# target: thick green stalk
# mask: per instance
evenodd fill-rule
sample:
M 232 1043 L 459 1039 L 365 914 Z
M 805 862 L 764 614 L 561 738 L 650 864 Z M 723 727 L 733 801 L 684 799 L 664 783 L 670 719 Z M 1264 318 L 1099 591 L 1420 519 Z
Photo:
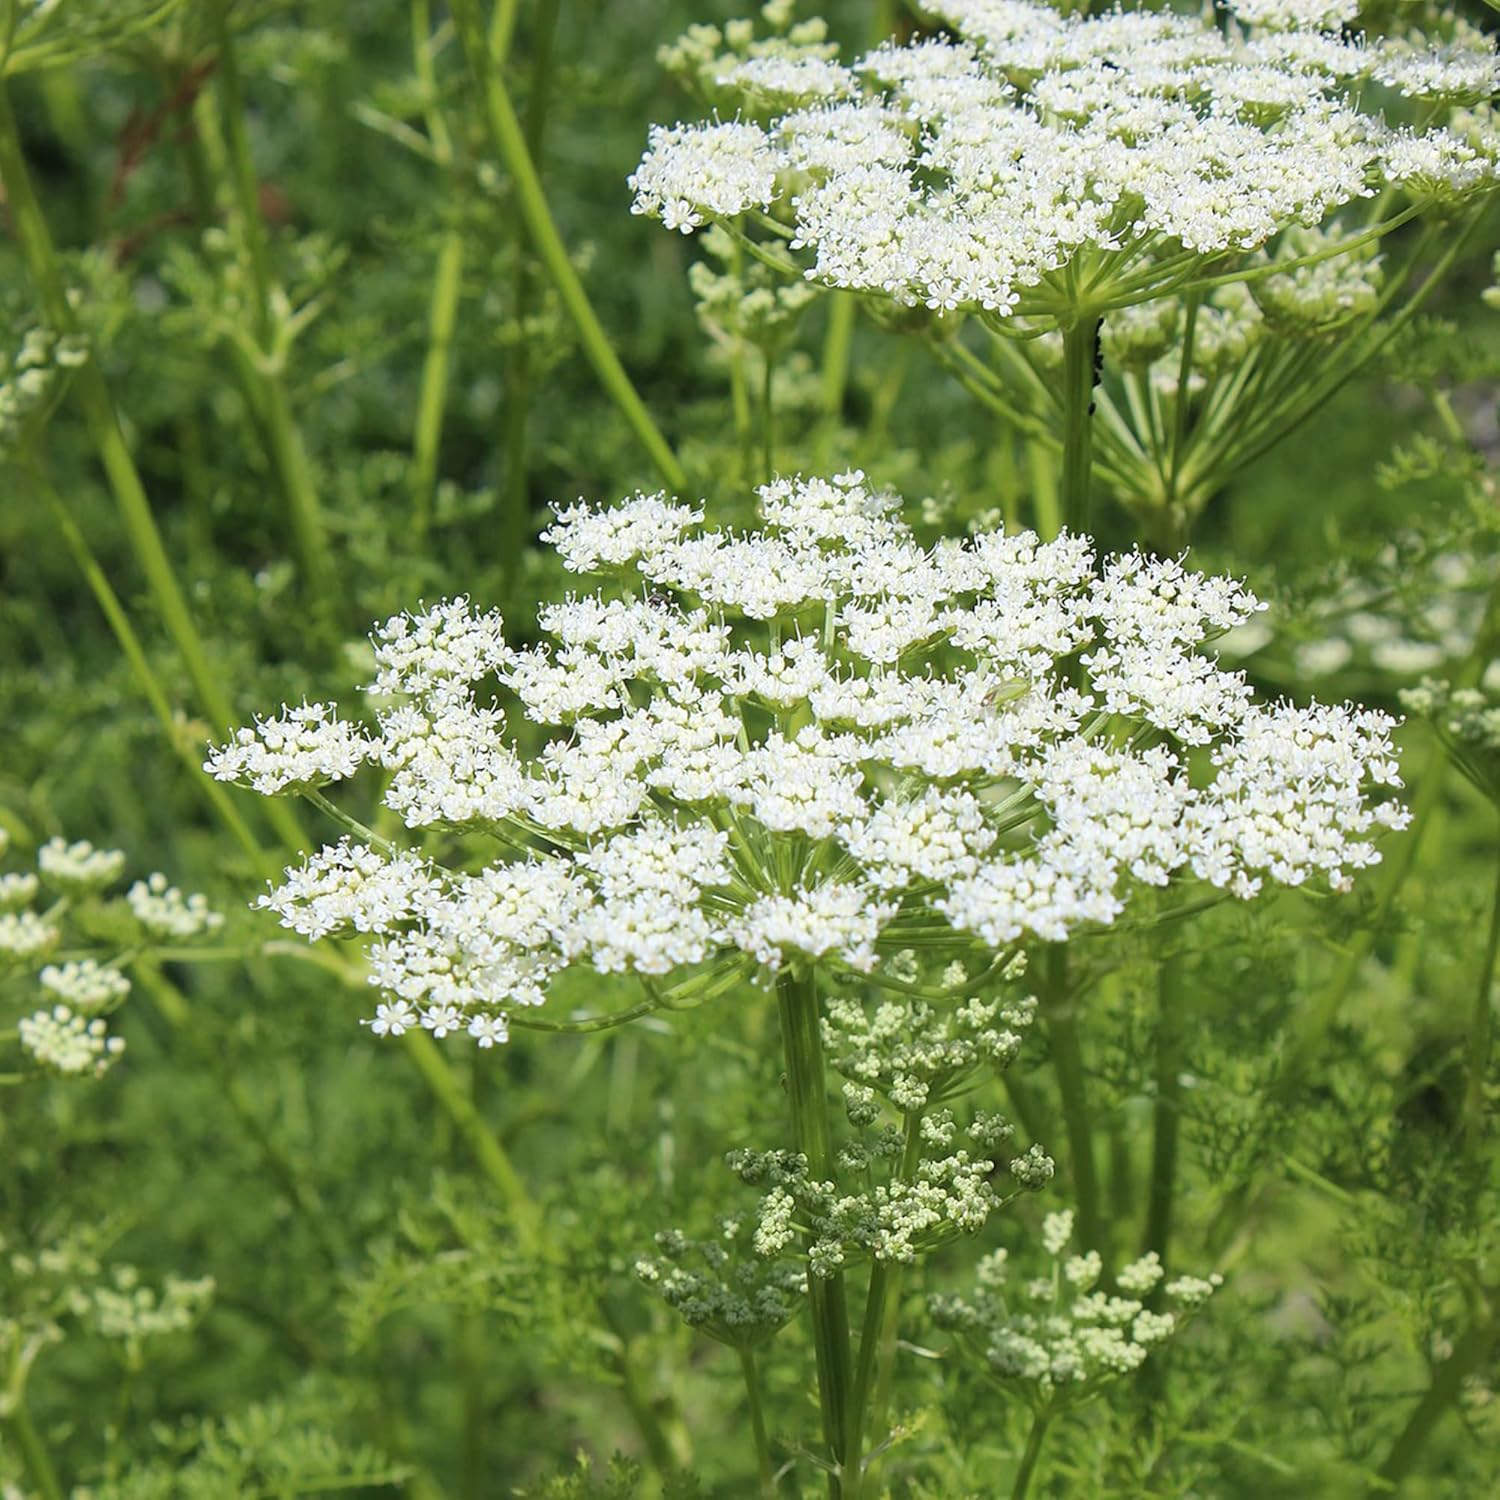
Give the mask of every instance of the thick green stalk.
M 1142 1252 L 1156 1251 L 1165 1265 L 1169 1259 L 1176 1181 L 1181 1104 L 1182 1043 L 1185 1021 L 1182 1011 L 1183 958 L 1178 954 L 1166 955 L 1157 968 L 1157 1033 L 1155 1041 L 1155 1095 L 1153 1103 L 1153 1150 L 1146 1223 L 1142 1243 Z
M 819 466 L 826 469 L 840 422 L 848 379 L 857 308 L 854 297 L 836 294 L 830 301 L 822 354 L 820 381 L 821 426 L 818 441 Z
M 762 466 L 763 482 L 768 483 L 774 478 L 774 414 L 773 399 L 774 365 L 769 349 L 762 349 L 763 366 L 761 395 L 762 439 Z
M 777 987 L 794 1145 L 807 1158 L 809 1175 L 817 1182 L 832 1178 L 832 1145 L 822 1043 L 820 1009 L 815 983 L 809 975 L 787 969 L 778 978 Z M 848 1447 L 845 1427 L 850 1395 L 850 1336 L 843 1274 L 825 1276 L 809 1273 L 808 1283 L 825 1442 L 837 1473 L 830 1473 L 830 1500 L 855 1500 L 858 1480 L 844 1468 Z
M 606 391 L 670 488 L 681 491 L 688 487 L 685 473 L 626 374 L 584 291 L 553 220 L 518 119 L 498 67 L 494 65 L 481 23 L 477 0 L 452 0 L 451 11 L 468 64 L 483 101 L 485 121 L 494 150 L 510 173 L 518 207 L 534 247 L 578 333 L 584 351 Z
M 776 1488 L 774 1469 L 768 1438 L 758 1372 L 753 1351 L 742 1347 L 737 1351 L 746 1393 L 757 1463 L 757 1474 L 762 1500 L 775 1500 Z
M 1494 1320 L 1486 1319 L 1472 1326 L 1433 1373 L 1430 1384 L 1378 1471 L 1379 1481 L 1366 1492 L 1370 1500 L 1395 1493 L 1412 1470 L 1431 1432 L 1457 1397 L 1465 1380 L 1485 1365 L 1500 1333 Z
M 1060 483 L 1063 525 L 1072 533 L 1089 533 L 1089 496 L 1092 460 L 1092 418 L 1096 352 L 1101 320 L 1096 316 L 1084 315 L 1063 331 L 1064 344 L 1062 454 Z
M 847 1425 L 849 1437 L 848 1469 L 859 1474 L 867 1430 L 877 1434 L 883 1422 L 894 1360 L 899 1318 L 903 1266 L 897 1262 L 876 1261 L 872 1264 Z M 909 1183 L 914 1177 L 921 1157 L 921 1113 L 905 1116 L 903 1150 L 897 1180 Z
M 1010 1500 L 1023 1500 L 1028 1493 L 1041 1452 L 1050 1418 L 1046 1412 L 1038 1412 L 1034 1415 L 1011 1491 Z
M 14 1404 L 3 1420 L 3 1429 L 15 1445 L 31 1483 L 42 1500 L 64 1500 L 64 1493 L 46 1447 L 31 1418 L 22 1393 L 14 1397 Z
M 1464 1130 L 1467 1148 L 1471 1156 L 1477 1159 L 1481 1150 L 1486 1119 L 1485 1092 L 1493 1046 L 1493 991 L 1497 959 L 1500 948 L 1500 857 L 1496 858 L 1496 879 L 1485 945 L 1469 1028 L 1467 1052 L 1468 1073 L 1464 1106 Z
M 225 5 L 213 7 L 222 118 L 241 241 L 250 273 L 256 341 L 262 359 L 257 367 L 270 457 L 286 500 L 299 565 L 309 597 L 324 607 L 331 602 L 334 579 L 318 497 L 301 435 L 292 415 L 280 360 L 273 349 L 275 330 L 271 307 L 275 286 L 260 206 L 259 191 L 246 130 L 244 103 L 233 38 Z
M 1109 1262 L 1100 1202 L 1100 1192 L 1094 1153 L 1092 1118 L 1088 1100 L 1081 1041 L 1068 974 L 1066 948 L 1056 944 L 1047 954 L 1045 1022 L 1068 1140 L 1080 1237 L 1085 1250 L 1097 1250 Z

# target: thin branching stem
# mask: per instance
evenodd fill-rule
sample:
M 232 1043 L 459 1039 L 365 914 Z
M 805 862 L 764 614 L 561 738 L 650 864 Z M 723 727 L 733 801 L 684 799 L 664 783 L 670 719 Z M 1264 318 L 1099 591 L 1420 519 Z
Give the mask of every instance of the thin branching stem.
M 663 478 L 673 490 L 686 490 L 686 473 L 641 400 L 596 315 L 559 235 L 526 142 L 525 134 L 483 30 L 477 0 L 452 0 L 451 9 L 464 54 L 480 96 L 491 145 L 511 176 L 518 207 L 537 254 L 577 332 L 584 351 L 606 391 Z

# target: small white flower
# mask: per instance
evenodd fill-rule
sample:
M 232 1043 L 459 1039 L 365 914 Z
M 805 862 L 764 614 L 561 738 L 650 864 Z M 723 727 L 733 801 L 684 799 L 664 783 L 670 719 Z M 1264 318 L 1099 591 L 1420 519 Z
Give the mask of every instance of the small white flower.
M 488 1049 L 498 1044 L 503 1044 L 508 1038 L 508 1031 L 503 1017 L 496 1015 L 482 1015 L 473 1017 L 470 1021 L 467 1029 L 470 1036 L 474 1038 L 481 1049 Z
M 381 1003 L 377 1005 L 375 1018 L 361 1023 L 369 1026 L 373 1034 L 380 1037 L 390 1036 L 398 1037 L 417 1024 L 417 1015 L 409 1004 L 402 999 L 389 1003 Z

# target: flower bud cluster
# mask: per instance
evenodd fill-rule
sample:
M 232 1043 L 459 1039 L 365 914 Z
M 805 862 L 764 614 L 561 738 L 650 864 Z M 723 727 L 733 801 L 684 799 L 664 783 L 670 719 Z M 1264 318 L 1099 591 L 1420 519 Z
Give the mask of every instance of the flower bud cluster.
M 1419 685 L 1400 693 L 1401 702 L 1409 712 L 1431 720 L 1459 767 L 1478 790 L 1500 806 L 1500 690 L 1483 687 L 1454 687 L 1446 681 L 1425 677 Z
M 944 1295 L 929 1299 L 934 1321 L 958 1334 L 962 1344 L 981 1359 L 990 1373 L 1040 1408 L 1075 1403 L 1095 1393 L 1101 1384 L 1138 1368 L 1151 1352 L 1180 1329 L 1184 1316 L 1200 1307 L 1223 1282 L 1218 1273 L 1206 1278 L 1183 1276 L 1168 1281 L 1155 1251 L 1121 1269 L 1116 1279 L 1119 1295 L 1096 1289 L 1104 1268 L 1098 1252 L 1070 1256 L 1065 1251 L 1073 1231 L 1073 1214 L 1068 1210 L 1045 1217 L 1041 1245 L 1052 1262 L 1045 1275 L 1014 1280 L 1006 1250 L 997 1251 L 981 1261 L 973 1298 Z M 1174 1310 L 1151 1311 L 1144 1301 L 1159 1289 Z
M 957 950 L 1063 938 L 1083 924 L 1114 922 L 1135 886 L 1193 876 L 1247 899 L 1268 879 L 1343 888 L 1378 857 L 1371 835 L 1406 822 L 1399 804 L 1367 794 L 1368 783 L 1399 785 L 1386 715 L 1349 708 L 1256 705 L 1242 675 L 1223 671 L 1200 646 L 1261 608 L 1242 585 L 1136 552 L 1098 562 L 1086 538 L 986 533 L 921 547 L 887 496 L 854 471 L 829 480 L 779 480 L 760 489 L 762 529 L 744 533 L 704 526 L 702 511 L 659 495 L 563 509 L 547 536 L 571 571 L 614 573 L 620 582 L 542 609 L 540 644 L 510 647 L 497 616 L 459 599 L 387 623 L 375 636 L 374 724 L 369 730 L 293 707 L 209 757 L 212 774 L 264 788 L 302 785 L 326 735 L 332 762 L 371 761 L 389 774 L 384 800 L 415 830 L 458 829 L 494 834 L 509 852 L 481 866 L 448 871 L 421 854 L 346 842 L 323 849 L 265 901 L 286 925 L 309 935 L 368 933 L 371 981 L 389 995 L 376 1017 L 376 1033 L 468 1031 L 484 1045 L 503 1039 L 511 1007 L 540 1005 L 551 977 L 572 964 L 651 977 L 709 966 L 774 972 L 795 961 L 869 974 L 878 954 L 950 931 Z M 525 718 L 550 732 L 540 755 L 523 758 L 514 726 Z M 1183 747 L 1205 748 L 1191 775 Z M 1017 1029 L 998 1013 L 982 1025 Z
M 732 1348 L 751 1349 L 769 1339 L 796 1314 L 808 1286 L 805 1267 L 752 1254 L 747 1243 L 748 1220 L 726 1216 L 718 1222 L 716 1238 L 694 1241 L 676 1229 L 656 1235 L 658 1255 L 638 1260 L 635 1268 L 638 1276 L 653 1287 L 688 1324 Z
M 33 327 L 25 332 L 16 352 L 0 351 L 0 452 L 8 452 L 24 439 L 31 417 L 44 413 L 56 397 L 67 372 L 82 364 L 88 357 L 88 346 L 79 336 L 72 334 L 60 335 L 49 328 Z
M 125 1048 L 124 1039 L 107 1035 L 106 1022 L 101 1018 L 75 1015 L 66 1004 L 60 1003 L 21 1019 L 18 1025 L 19 1044 L 38 1066 L 65 1077 L 102 1076 Z
M 168 1275 L 159 1290 L 141 1282 L 135 1267 L 127 1265 L 114 1265 L 108 1277 L 89 1286 L 74 1288 L 69 1300 L 69 1310 L 91 1330 L 103 1337 L 135 1345 L 144 1339 L 192 1329 L 205 1312 L 216 1290 L 213 1277 L 189 1279 Z
M 1252 295 L 1274 330 L 1295 336 L 1322 336 L 1375 309 L 1382 283 L 1381 264 L 1373 242 L 1320 260 L 1315 258 L 1339 247 L 1339 238 L 1321 229 L 1291 228 L 1280 238 L 1275 259 L 1290 263 L 1287 269 L 1251 283 Z M 1294 263 L 1305 259 L 1311 263 L 1300 265 Z
M 124 970 L 134 953 L 69 958 L 34 969 L 33 965 L 60 944 L 71 912 L 97 904 L 124 870 L 125 856 L 120 851 L 97 849 L 90 843 L 54 837 L 37 850 L 36 870 L 0 872 L 0 977 L 38 985 L 47 1002 L 27 1015 L 23 1007 L 35 1004 L 35 991 L 21 1002 L 23 1013 L 12 1023 L 22 1053 L 34 1067 L 58 1077 L 97 1078 L 124 1052 L 124 1039 L 109 1035 L 105 1018 L 125 1002 L 132 985 Z M 149 948 L 156 940 L 182 941 L 213 931 L 224 921 L 200 895 L 186 896 L 158 873 L 133 885 L 124 900 L 135 929 L 133 948 Z M 41 911 L 31 909 L 46 887 L 56 897 Z M 8 849 L 9 835 L 0 827 L 0 856 Z
M 159 939 L 185 940 L 217 930 L 223 925 L 223 915 L 209 908 L 205 897 L 199 893 L 187 894 L 170 885 L 165 874 L 156 871 L 144 881 L 136 881 L 126 893 L 126 902 L 136 920 L 149 936 Z
M 1438 44 L 1419 37 L 1366 44 L 1337 34 L 1342 5 L 1253 0 L 1237 9 L 1250 28 L 1221 31 L 1206 17 L 1143 9 L 1066 17 L 1040 0 L 933 0 L 926 8 L 953 33 L 879 48 L 844 68 L 823 55 L 776 56 L 773 76 L 749 63 L 714 74 L 720 90 L 739 82 L 749 115 L 778 100 L 783 111 L 763 126 L 744 119 L 656 129 L 633 177 L 634 209 L 683 232 L 746 215 L 779 218 L 767 257 L 820 283 L 937 311 L 1057 312 L 1072 294 L 1061 278 L 1074 261 L 1087 256 L 1098 297 L 1115 307 L 1171 293 L 1181 286 L 1184 258 L 1253 253 L 1293 226 L 1316 226 L 1345 206 L 1388 187 L 1422 202 L 1461 196 L 1496 185 L 1500 131 L 1476 118 L 1443 124 L 1431 116 L 1495 92 L 1498 66 L 1491 41 L 1469 28 Z M 1430 105 L 1423 129 L 1394 123 L 1371 109 L 1368 81 Z M 1159 274 L 1146 274 L 1141 257 L 1163 253 Z
M 943 1156 L 916 1160 L 880 1183 L 851 1192 L 835 1181 L 814 1179 L 805 1157 L 797 1153 L 738 1150 L 728 1156 L 730 1168 L 748 1185 L 769 1187 L 756 1213 L 752 1243 L 756 1255 L 773 1258 L 804 1244 L 810 1273 L 825 1278 L 858 1261 L 910 1263 L 959 1233 L 976 1234 L 995 1210 L 1022 1192 L 1038 1190 L 1053 1176 L 1053 1162 L 1038 1146 L 1009 1163 L 1015 1185 L 1007 1190 L 995 1186 L 996 1161 L 960 1149 Z M 891 1163 L 904 1153 L 901 1133 L 883 1129 L 864 1142 L 851 1143 L 840 1152 L 837 1166 L 842 1174 L 868 1183 L 869 1170 L 878 1162 Z M 950 1115 L 941 1112 L 924 1121 L 923 1142 L 945 1150 L 958 1133 Z M 970 1137 L 989 1143 L 1009 1135 L 987 1117 Z
M 822 1038 L 832 1066 L 856 1085 L 879 1091 L 903 1114 L 919 1114 L 966 1090 L 981 1069 L 1005 1070 L 1019 1053 L 1024 1033 L 1035 1018 L 1036 1002 L 1031 996 L 1010 1001 L 959 996 L 948 1005 L 900 996 L 886 997 L 873 1005 L 855 998 L 833 997 L 826 1004 Z

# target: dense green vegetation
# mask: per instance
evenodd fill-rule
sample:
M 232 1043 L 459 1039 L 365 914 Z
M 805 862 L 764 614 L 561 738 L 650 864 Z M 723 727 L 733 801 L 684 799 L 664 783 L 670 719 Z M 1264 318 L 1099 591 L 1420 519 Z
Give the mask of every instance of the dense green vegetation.
M 0 926 L 0 1494 L 38 1500 L 392 1493 L 417 1497 L 698 1495 L 1089 1496 L 1480 1496 L 1500 1482 L 1497 1071 L 1491 1039 L 1500 917 L 1500 538 L 1495 194 L 1441 200 L 1379 242 L 1425 297 L 1305 335 L 1309 349 L 1360 348 L 1359 368 L 1277 419 L 1274 442 L 1208 483 L 1181 515 L 1131 501 L 1096 440 L 1091 510 L 1072 509 L 1075 404 L 1009 423 L 953 356 L 981 319 L 794 287 L 721 230 L 686 238 L 632 213 L 628 186 L 652 124 L 707 115 L 690 65 L 657 49 L 740 6 L 558 0 L 304 0 L 14 0 L 0 7 L 0 168 L 9 234 L 0 245 L 0 881 L 0 904 L 56 926 L 50 941 Z M 283 868 L 358 823 L 401 834 L 370 768 L 337 800 L 258 797 L 203 773 L 206 749 L 285 702 L 338 701 L 354 716 L 372 672 L 371 623 L 460 595 L 503 612 L 512 646 L 535 643 L 537 608 L 587 590 L 538 539 L 556 507 L 666 488 L 703 503 L 712 525 L 753 526 L 757 484 L 854 468 L 900 496 L 918 541 L 1082 520 L 1102 552 L 1192 546 L 1191 568 L 1241 578 L 1270 608 L 1215 646 L 1263 700 L 1355 702 L 1394 714 L 1409 822 L 1345 893 L 1274 885 L 1246 904 L 1184 880 L 1065 945 L 1030 941 L 1030 975 L 996 969 L 996 992 L 1046 1001 L 1017 1058 L 952 1107 L 1003 1112 L 1056 1159 L 1056 1174 L 895 1277 L 864 1480 L 825 1475 L 838 1449 L 817 1399 L 828 1329 L 800 1309 L 747 1360 L 682 1320 L 639 1272 L 668 1230 L 711 1239 L 720 1214 L 751 1224 L 758 1194 L 724 1166 L 726 1152 L 807 1149 L 773 989 L 753 982 L 615 1027 L 514 1031 L 506 1047 L 361 1030 L 376 1005 L 352 934 L 309 946 L 250 905 Z M 1223 1284 L 1168 1345 L 1046 1420 L 950 1314 L 1002 1247 L 1018 1281 L 1052 1274 L 1046 1219 L 1072 1210 L 1110 1288 L 1140 1254 Z M 41 965 L 111 959 L 133 982 L 107 1027 L 127 1044 L 97 1079 L 45 1067 L 24 1022 L 51 1004 Z M 555 978 L 537 1024 L 611 1015 L 641 1002 L 636 977 L 577 966 Z M 833 0 L 821 10 L 844 59 L 933 22 L 890 0 Z M 1484 7 L 1372 2 L 1367 30 L 1495 28 Z M 123 869 L 80 880 L 37 860 L 56 836 L 124 852 Z M 157 870 L 224 918 L 219 925 L 124 894 Z M 434 857 L 485 858 L 473 830 L 411 840 Z M 547 731 L 514 714 L 520 751 L 540 755 Z M 895 985 L 931 975 L 883 952 Z

